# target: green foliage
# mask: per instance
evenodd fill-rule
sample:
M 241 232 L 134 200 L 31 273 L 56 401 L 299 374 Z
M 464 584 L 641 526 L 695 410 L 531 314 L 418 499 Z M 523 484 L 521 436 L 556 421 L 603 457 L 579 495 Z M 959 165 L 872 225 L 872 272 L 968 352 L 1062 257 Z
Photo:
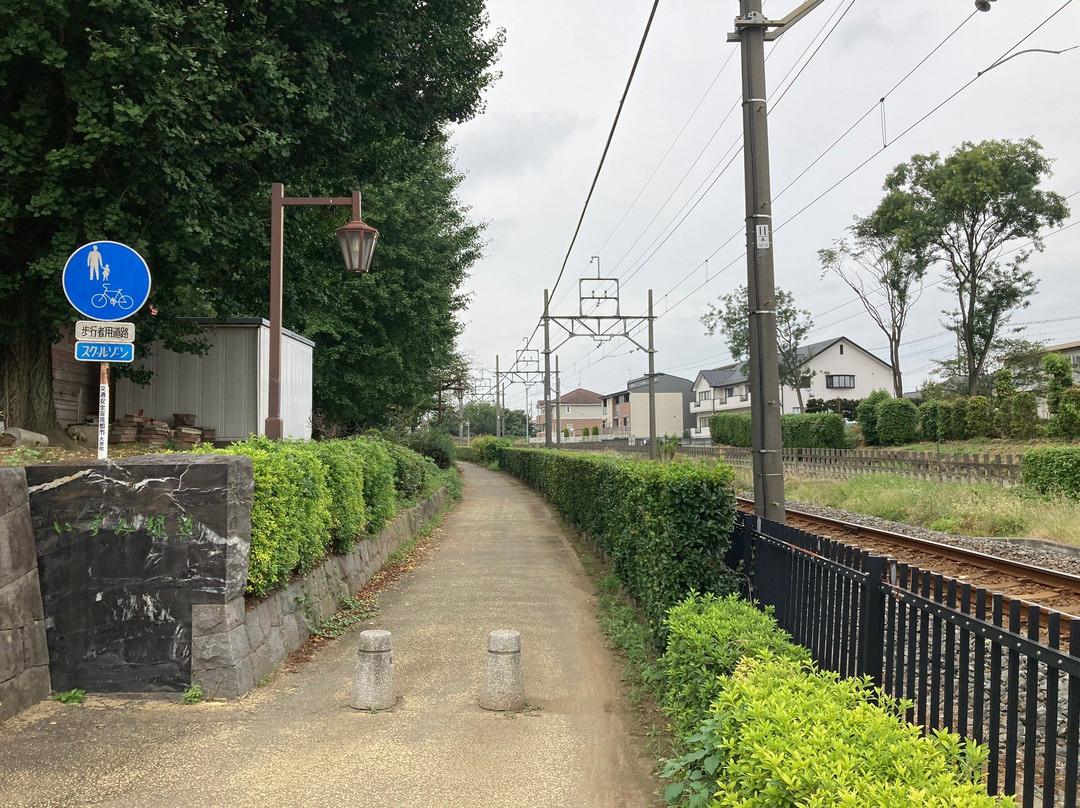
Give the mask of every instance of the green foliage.
M 845 448 L 847 444 L 843 418 L 836 413 L 819 413 L 817 414 L 790 414 L 781 416 L 782 439 L 784 448 Z
M 352 630 L 360 623 L 378 614 L 379 608 L 378 596 L 374 595 L 361 600 L 357 600 L 351 597 L 347 597 L 340 601 L 338 611 L 320 624 L 311 632 L 315 635 L 326 638 L 336 638 Z
M 412 450 L 400 445 L 388 442 L 383 444 L 389 453 L 394 465 L 394 485 L 397 497 L 402 500 L 413 500 L 420 496 L 424 489 L 431 471 L 430 460 Z
M 486 402 L 471 402 L 464 405 L 464 419 L 469 423 L 469 432 L 472 436 L 491 435 L 496 434 L 497 420 L 497 413 L 494 405 Z
M 84 689 L 75 688 L 69 691 L 59 692 L 52 695 L 51 698 L 64 704 L 81 704 L 84 700 L 86 693 Z
M 880 389 L 874 391 L 859 403 L 856 409 L 858 423 L 864 440 L 867 445 L 878 445 L 880 441 L 877 427 L 878 415 L 877 405 L 891 398 L 887 391 Z
M 1007 368 L 1002 368 L 993 373 L 993 391 L 992 400 L 994 429 L 997 435 L 1003 437 L 1015 437 L 1012 433 L 1012 422 L 1013 400 L 1016 393 L 1016 388 L 1012 372 Z
M 1080 499 L 1080 447 L 1072 446 L 1034 448 L 1024 453 L 1021 463 L 1022 479 L 1025 486 L 1041 494 L 1064 496 L 1071 499 Z
M 789 414 L 781 416 L 782 439 L 785 448 L 845 448 L 847 444 L 842 417 L 834 413 Z M 733 446 L 750 447 L 752 438 L 751 429 L 751 415 L 747 413 L 737 414 L 718 413 L 710 417 L 709 421 L 712 443 Z
M 563 428 L 562 433 L 563 437 L 566 438 L 570 437 L 570 432 L 568 428 Z
M 942 402 L 940 407 L 941 419 L 941 440 L 953 441 L 964 440 L 969 437 L 967 430 L 968 399 L 964 397 L 956 397 Z
M 1060 354 L 1050 353 L 1043 358 L 1043 365 L 1047 378 L 1047 406 L 1050 413 L 1054 416 L 1058 413 L 1063 392 L 1068 388 L 1073 386 L 1073 373 L 1070 359 Z
M 711 439 L 714 444 L 742 447 L 750 447 L 752 439 L 751 416 L 747 414 L 736 414 L 718 413 L 710 416 L 709 423 Z
M 312 449 L 326 469 L 326 480 L 330 495 L 328 505 L 331 518 L 330 532 L 334 552 L 348 552 L 353 546 L 358 536 L 363 533 L 367 525 L 368 516 L 364 496 L 363 461 L 348 442 L 331 440 L 311 443 Z
M 387 447 L 388 443 L 382 440 L 362 437 L 354 437 L 346 441 L 354 452 L 360 457 L 363 467 L 364 500 L 367 510 L 368 520 L 367 531 L 375 535 L 392 519 L 396 511 L 396 500 L 395 477 L 396 464 Z
M 200 451 L 249 456 L 252 460 L 254 475 L 254 490 L 251 524 L 251 542 L 247 591 L 254 595 L 262 595 L 284 585 L 293 571 L 306 572 L 329 551 L 331 540 L 331 495 L 327 480 L 327 470 L 312 444 L 292 441 L 275 442 L 263 437 L 253 437 L 218 450 L 207 448 Z
M 434 426 L 428 426 L 411 432 L 405 439 L 406 446 L 414 451 L 425 456 L 432 458 L 440 469 L 446 469 L 451 466 L 455 453 L 455 447 L 453 439 L 446 431 Z
M 191 684 L 184 692 L 181 697 L 181 703 L 185 705 L 192 705 L 201 702 L 204 697 L 204 693 L 200 685 L 196 684 Z
M 918 409 L 912 401 L 902 398 L 891 398 L 879 402 L 876 406 L 876 428 L 879 445 L 888 446 L 900 445 L 914 441 L 918 433 Z
M 970 437 L 991 437 L 993 432 L 993 417 L 989 399 L 983 396 L 971 396 L 968 401 L 966 425 L 966 434 Z
M 856 421 L 858 400 L 837 397 L 832 399 L 825 400 L 812 397 L 807 400 L 804 410 L 807 413 L 814 413 L 833 412 L 842 416 L 845 421 Z
M 709 717 L 688 741 L 690 751 L 670 762 L 663 774 L 681 778 L 666 789 L 665 800 L 672 805 L 754 808 L 965 808 L 1004 808 L 1016 805 L 1010 797 L 989 797 L 982 782 L 982 767 L 988 757 L 985 749 L 946 730 L 924 736 L 922 728 L 905 723 L 899 716 L 907 704 L 894 700 L 872 687 L 867 679 L 841 679 L 837 674 L 819 671 L 807 662 L 767 656 L 743 659 L 733 675 L 726 677 Z
M 594 425 L 591 429 L 591 435 L 594 436 L 599 436 L 599 427 Z
M 691 735 L 708 715 L 709 708 L 721 691 L 725 676 L 731 675 L 742 658 L 768 652 L 798 660 L 809 660 L 807 651 L 791 642 L 787 634 L 777 628 L 771 608 L 764 612 L 734 596 L 719 598 L 712 594 L 700 595 L 694 592 L 669 610 L 667 620 L 668 630 L 666 651 L 660 661 L 663 683 L 660 705 L 672 721 L 676 732 L 683 737 Z
M 989 140 L 978 143 L 965 142 L 943 161 L 937 153 L 913 156 L 910 161 L 897 166 L 885 181 L 887 192 L 927 236 L 935 258 L 944 265 L 945 287 L 955 295 L 956 307 L 946 328 L 955 333 L 963 346 L 962 361 L 968 396 L 975 395 L 989 356 L 1000 339 L 999 332 L 1012 313 L 1026 305 L 1036 287 L 1036 280 L 1026 264 L 1032 250 L 1024 248 L 1003 253 L 1003 245 L 1013 241 L 1032 241 L 1035 250 L 1043 250 L 1042 232 L 1066 219 L 1070 211 L 1061 195 L 1039 189 L 1040 183 L 1051 174 L 1051 161 L 1033 138 L 1018 141 Z
M 1038 402 L 1036 394 L 1032 392 L 1017 392 L 1011 398 L 1009 427 L 1007 433 L 1009 437 L 1022 440 L 1028 440 L 1035 437 L 1039 433 Z
M 944 440 L 942 404 L 939 400 L 929 400 L 919 406 L 919 418 L 923 437 L 928 440 L 939 441 Z
M 732 489 L 734 474 L 726 464 L 654 463 L 580 453 L 497 447 L 494 451 L 501 467 L 548 496 L 553 505 L 574 526 L 589 535 L 613 560 L 613 569 L 627 592 L 642 608 L 656 642 L 662 639 L 665 612 L 692 591 L 716 591 L 724 594 L 736 590 L 736 578 L 723 562 L 734 520 L 735 504 Z
M 1070 387 L 1062 391 L 1059 398 L 1058 411 L 1051 419 L 1050 425 L 1052 433 L 1069 440 L 1080 437 L 1080 388 Z

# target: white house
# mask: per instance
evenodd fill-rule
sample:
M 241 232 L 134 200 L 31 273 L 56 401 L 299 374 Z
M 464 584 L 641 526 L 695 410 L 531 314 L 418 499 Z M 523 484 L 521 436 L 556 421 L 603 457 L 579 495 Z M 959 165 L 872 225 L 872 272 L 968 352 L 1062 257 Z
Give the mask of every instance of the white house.
M 812 397 L 827 400 L 838 398 L 861 400 L 877 389 L 892 390 L 892 366 L 844 336 L 803 346 L 800 350 L 806 374 L 802 394 L 804 403 Z M 694 396 L 690 411 L 694 422 L 691 438 L 706 439 L 710 437 L 708 421 L 712 414 L 718 412 L 737 413 L 750 411 L 748 375 L 743 372 L 743 363 L 734 363 L 723 367 L 699 372 L 693 387 Z M 798 398 L 795 389 L 786 386 L 781 388 L 782 413 L 788 414 L 800 412 Z

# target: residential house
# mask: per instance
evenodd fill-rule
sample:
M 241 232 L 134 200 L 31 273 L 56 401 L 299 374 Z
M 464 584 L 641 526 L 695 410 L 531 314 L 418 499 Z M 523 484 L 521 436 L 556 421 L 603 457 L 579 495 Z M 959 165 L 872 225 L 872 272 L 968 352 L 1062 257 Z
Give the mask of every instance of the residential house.
M 1072 365 L 1074 384 L 1080 385 L 1080 341 L 1070 342 L 1047 346 L 1043 349 L 1045 353 L 1058 353 L 1069 359 Z
M 604 396 L 604 425 L 601 431 L 603 435 L 614 437 L 633 437 L 640 440 L 648 437 L 650 417 L 648 375 L 628 381 L 627 388 Z M 687 379 L 659 372 L 654 377 L 654 391 L 656 399 L 656 432 L 658 436 L 670 435 L 681 436 L 689 423 L 693 383 Z
M 805 372 L 802 396 L 804 405 L 811 397 L 826 400 L 837 398 L 863 399 L 876 389 L 892 390 L 892 366 L 844 336 L 835 338 L 803 346 L 799 351 Z M 720 368 L 700 371 L 693 385 L 694 402 L 691 406 L 693 424 L 690 434 L 693 439 L 709 439 L 708 419 L 716 412 L 737 413 L 750 411 L 749 377 L 743 370 L 744 363 L 733 363 Z M 794 388 L 783 386 L 781 390 L 782 413 L 789 414 L 800 412 L 798 396 Z
M 552 415 L 552 425 L 553 431 L 557 423 L 561 423 L 562 428 L 569 431 L 570 436 L 581 436 L 587 428 L 590 432 L 593 426 L 600 427 L 604 424 L 602 395 L 583 388 L 579 388 L 561 395 L 556 404 L 559 410 L 557 420 L 554 411 Z M 545 411 L 544 401 L 537 401 L 537 416 L 536 421 L 539 432 L 544 433 Z

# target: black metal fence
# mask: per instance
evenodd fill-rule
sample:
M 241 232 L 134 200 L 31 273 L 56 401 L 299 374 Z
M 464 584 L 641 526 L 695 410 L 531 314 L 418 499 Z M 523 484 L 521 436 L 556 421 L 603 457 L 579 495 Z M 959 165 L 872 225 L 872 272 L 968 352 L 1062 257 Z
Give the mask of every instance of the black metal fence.
M 755 601 L 774 608 L 778 624 L 809 650 L 818 665 L 846 676 L 867 675 L 889 695 L 910 702 L 907 719 L 929 731 L 947 728 L 988 747 L 987 786 L 991 794 L 1016 794 L 1024 808 L 1076 808 L 1080 729 L 1080 620 L 891 560 L 849 546 L 750 515 L 740 516 L 730 557 L 743 559 Z

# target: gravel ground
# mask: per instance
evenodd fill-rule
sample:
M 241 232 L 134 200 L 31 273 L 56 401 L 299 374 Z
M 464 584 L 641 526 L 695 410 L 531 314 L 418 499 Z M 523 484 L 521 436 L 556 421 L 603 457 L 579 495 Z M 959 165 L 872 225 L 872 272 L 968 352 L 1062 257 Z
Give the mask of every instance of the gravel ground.
M 841 520 L 928 540 L 960 547 L 1045 568 L 1056 570 L 1080 576 L 1080 547 L 1036 539 L 1014 538 L 987 538 L 956 536 L 924 528 L 890 521 L 871 516 L 789 499 L 787 504 L 790 508 L 814 515 Z

